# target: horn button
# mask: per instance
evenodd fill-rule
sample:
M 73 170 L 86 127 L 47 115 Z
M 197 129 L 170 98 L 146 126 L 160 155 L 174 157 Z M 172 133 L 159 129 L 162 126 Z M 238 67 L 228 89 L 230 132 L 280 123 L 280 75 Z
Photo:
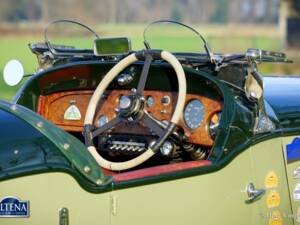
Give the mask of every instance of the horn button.
M 131 120 L 135 120 L 139 118 L 143 115 L 144 102 L 142 97 L 138 97 L 137 95 L 131 95 L 125 96 L 121 96 L 119 100 L 119 108 L 118 106 L 119 115 L 124 118 L 133 121 Z

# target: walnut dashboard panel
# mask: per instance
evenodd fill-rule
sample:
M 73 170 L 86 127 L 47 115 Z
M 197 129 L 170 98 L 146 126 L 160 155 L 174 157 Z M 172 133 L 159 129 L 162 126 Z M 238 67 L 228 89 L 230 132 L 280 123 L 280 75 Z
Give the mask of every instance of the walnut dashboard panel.
M 45 96 L 40 96 L 38 104 L 38 113 L 48 120 L 67 131 L 74 132 L 82 132 L 86 110 L 93 91 L 86 90 L 84 91 L 71 91 L 55 93 Z M 209 122 L 214 115 L 222 110 L 222 103 L 213 99 L 204 96 L 192 94 L 187 94 L 186 99 L 186 104 L 190 101 L 195 99 L 200 100 L 204 107 L 204 112 L 203 121 L 197 129 L 189 129 L 186 125 L 183 118 L 180 119 L 179 126 L 183 128 L 188 138 L 190 143 L 199 144 L 207 146 L 213 146 L 213 141 L 209 134 L 207 127 Z M 145 108 L 151 115 L 160 120 L 170 121 L 173 112 L 177 101 L 177 92 L 169 92 L 144 90 L 144 96 L 146 100 Z M 113 119 L 116 115 L 115 109 L 118 107 L 120 97 L 129 93 L 127 90 L 113 90 L 109 91 L 106 91 L 99 104 L 98 107 L 95 118 L 95 125 L 101 115 L 106 115 L 109 120 Z M 149 129 L 139 125 L 132 125 L 129 130 L 127 124 L 121 124 L 116 129 L 118 133 L 150 134 Z M 66 120 L 65 115 L 71 107 L 74 110 L 78 110 L 76 117 Z M 151 99 L 151 104 L 147 104 L 150 97 Z

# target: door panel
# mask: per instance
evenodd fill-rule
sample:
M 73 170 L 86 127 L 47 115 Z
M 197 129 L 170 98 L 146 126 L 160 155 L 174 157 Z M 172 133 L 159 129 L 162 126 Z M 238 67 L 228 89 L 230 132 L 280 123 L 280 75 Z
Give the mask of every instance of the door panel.
M 158 224 L 187 225 L 200 224 L 225 225 L 258 224 L 259 216 L 257 209 L 258 203 L 248 204 L 245 203 L 246 197 L 245 188 L 252 179 L 252 175 L 250 159 L 250 150 L 246 150 L 238 156 L 224 168 L 217 172 L 186 178 L 126 189 L 116 190 L 112 193 L 115 204 L 111 219 L 113 225 L 136 224 L 143 224 L 148 225 Z
M 109 225 L 110 197 L 110 193 L 94 194 L 87 192 L 79 186 L 77 182 L 69 175 L 62 173 L 44 173 L 46 174 L 35 175 L 18 178 L 0 182 L 0 198 L 8 196 L 13 196 L 25 201 L 29 201 L 30 209 L 30 216 L 27 218 L 0 218 L 0 224 L 7 225 L 25 224 L 32 225 L 39 225 L 43 224 L 52 225 L 59 225 L 59 209 L 63 207 L 67 208 L 69 212 L 69 225 L 84 225 L 88 224 L 99 225 Z
M 300 224 L 300 200 L 299 196 L 300 178 L 300 144 L 299 140 L 300 136 L 295 136 L 291 137 L 287 137 L 283 138 L 283 149 L 285 157 L 285 161 L 287 169 L 287 174 L 289 186 L 290 196 L 293 213 L 293 215 L 290 219 L 294 219 L 294 224 Z M 292 158 L 290 156 L 288 161 L 287 159 L 287 148 L 289 148 L 290 154 L 291 155 L 293 156 L 293 160 L 289 160 Z
M 251 147 L 252 162 L 253 168 L 253 174 L 254 178 L 253 182 L 257 188 L 265 188 L 266 192 L 261 199 L 257 201 L 259 205 L 260 224 L 269 224 L 273 221 L 278 221 L 277 225 L 284 224 L 293 224 L 292 213 L 290 204 L 290 200 L 287 180 L 286 175 L 285 161 L 282 150 L 282 142 L 281 138 L 277 138 L 262 142 L 258 144 Z M 277 219 L 273 217 L 278 217 Z

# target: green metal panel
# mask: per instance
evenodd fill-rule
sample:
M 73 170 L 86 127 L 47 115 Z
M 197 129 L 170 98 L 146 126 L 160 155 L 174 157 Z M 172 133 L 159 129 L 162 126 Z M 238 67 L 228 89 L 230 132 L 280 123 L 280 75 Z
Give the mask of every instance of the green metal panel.
M 138 224 L 151 225 L 155 224 L 190 225 L 196 224 L 215 225 L 220 224 L 227 225 L 252 225 L 257 224 L 261 221 L 258 209 L 260 203 L 246 204 L 245 201 L 247 197 L 245 190 L 248 183 L 253 181 L 251 163 L 251 158 L 250 151 L 246 150 L 238 156 L 228 165 L 217 172 L 186 178 L 126 189 L 116 190 L 112 192 L 112 199 L 115 199 L 115 206 L 111 216 L 112 225 L 133 224 Z
M 94 225 L 98 224 L 105 225 L 110 225 L 109 217 L 110 213 L 110 193 L 94 194 L 87 192 L 79 186 L 77 182 L 69 175 L 62 173 L 45 173 L 47 174 L 34 175 L 3 181 L 0 184 L 0 199 L 6 196 L 13 196 L 25 201 L 29 201 L 30 213 L 29 218 L 0 218 L 0 224 L 3 225 L 55 225 L 59 225 L 59 212 L 60 208 L 65 207 L 69 210 L 69 225 Z
M 286 175 L 285 161 L 284 156 L 282 150 L 282 142 L 281 138 L 273 138 L 275 139 L 268 140 L 255 145 L 251 147 L 252 165 L 253 169 L 252 170 L 254 179 L 253 183 L 257 189 L 265 188 L 266 191 L 262 198 L 258 202 L 258 207 L 260 218 L 260 224 L 269 224 L 272 219 L 272 214 L 275 210 L 280 213 L 282 220 L 282 224 L 288 225 L 293 223 L 291 204 L 289 194 L 288 183 Z M 270 176 L 272 176 L 271 182 L 267 182 L 270 180 Z M 278 195 L 280 199 L 277 199 Z
M 79 140 L 67 133 L 48 121 L 44 119 L 32 111 L 22 106 L 8 103 L 4 101 L 0 101 L 0 109 L 5 111 L 17 117 L 25 122 L 37 130 L 48 139 L 51 143 L 55 145 L 60 152 L 67 158 L 78 171 L 90 181 L 97 185 L 102 185 L 110 181 L 109 177 L 105 177 L 102 173 L 102 170 L 94 159 L 89 153 L 86 148 Z

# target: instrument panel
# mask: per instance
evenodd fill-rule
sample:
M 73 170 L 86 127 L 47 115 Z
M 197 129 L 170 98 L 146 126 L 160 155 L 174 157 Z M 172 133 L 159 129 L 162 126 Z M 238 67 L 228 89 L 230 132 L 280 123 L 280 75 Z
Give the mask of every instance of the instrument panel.
M 67 131 L 74 132 L 82 132 L 85 115 L 89 101 L 94 91 L 83 90 L 78 91 L 71 91 L 55 93 L 45 96 L 40 96 L 38 103 L 38 113 L 48 120 Z M 186 135 L 190 143 L 208 146 L 213 146 L 214 138 L 209 129 L 212 124 L 218 124 L 220 117 L 220 113 L 223 107 L 221 102 L 205 96 L 192 94 L 187 94 L 184 111 L 179 123 L 179 126 L 183 128 Z M 145 108 L 155 118 L 164 122 L 170 121 L 173 112 L 177 101 L 177 92 L 172 92 L 144 90 Z M 101 126 L 116 116 L 115 110 L 118 106 L 123 95 L 129 94 L 129 90 L 111 90 L 105 92 L 98 106 L 95 118 L 94 125 L 98 127 Z M 125 125 L 119 125 L 114 132 L 130 134 L 149 134 L 150 132 L 146 127 L 134 125 L 129 128 Z

